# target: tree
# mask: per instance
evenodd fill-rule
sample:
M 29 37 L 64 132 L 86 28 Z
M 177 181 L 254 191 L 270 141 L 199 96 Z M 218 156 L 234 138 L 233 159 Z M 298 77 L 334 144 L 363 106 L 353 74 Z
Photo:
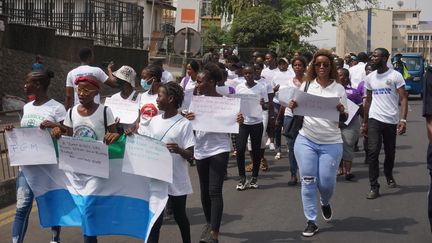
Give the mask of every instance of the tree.
M 231 36 L 229 31 L 228 31 L 227 27 L 221 28 L 215 25 L 216 24 L 212 24 L 204 31 L 203 32 L 203 36 L 204 46 L 206 47 L 219 46 L 223 44 L 223 43 L 228 44 L 228 45 L 233 44 L 232 36 Z
M 283 37 L 282 32 L 282 20 L 281 13 L 271 6 L 266 5 L 252 6 L 242 14 L 235 17 L 232 24 L 230 32 L 235 43 L 236 43 L 240 46 L 267 47 L 272 41 Z

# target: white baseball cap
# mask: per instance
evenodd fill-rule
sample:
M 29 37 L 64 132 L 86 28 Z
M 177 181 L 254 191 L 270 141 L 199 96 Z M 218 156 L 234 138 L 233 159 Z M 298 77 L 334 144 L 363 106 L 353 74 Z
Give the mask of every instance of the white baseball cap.
M 113 71 L 113 76 L 114 76 L 131 84 L 132 87 L 135 87 L 136 77 L 136 73 L 134 69 L 132 67 L 124 65 L 119 69 L 114 72 Z

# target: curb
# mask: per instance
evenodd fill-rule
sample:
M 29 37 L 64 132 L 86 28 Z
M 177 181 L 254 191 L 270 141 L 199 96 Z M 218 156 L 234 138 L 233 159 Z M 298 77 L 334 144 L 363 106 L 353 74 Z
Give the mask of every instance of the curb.
M 12 178 L 14 179 L 10 179 L 0 182 L 0 209 L 15 203 L 16 199 L 16 178 Z

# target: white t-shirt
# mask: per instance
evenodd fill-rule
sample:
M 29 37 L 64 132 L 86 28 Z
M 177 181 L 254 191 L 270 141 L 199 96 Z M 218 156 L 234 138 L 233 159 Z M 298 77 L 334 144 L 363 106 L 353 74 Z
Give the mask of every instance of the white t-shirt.
M 225 83 L 225 85 L 233 87 L 237 88 L 236 87 L 239 85 L 247 81 L 245 79 L 244 77 L 237 77 L 237 78 L 230 80 L 229 78 Z
M 181 87 L 184 88 L 184 99 L 181 108 L 181 110 L 186 110 L 189 108 L 192 98 L 194 89 L 195 89 L 197 82 L 193 80 L 193 79 L 189 77 L 188 79 L 189 79 L 185 86 L 185 79 L 188 77 L 184 77 L 186 78 L 183 78 L 180 84 Z
M 69 109 L 64 121 L 64 125 L 68 127 L 73 128 L 73 137 L 83 138 L 81 137 L 90 138 L 94 140 L 102 141 L 105 135 L 104 114 L 104 105 L 100 105 L 97 109 L 92 115 L 88 116 L 82 116 L 78 113 L 77 109 L 79 105 L 77 105 Z M 107 127 L 112 126 L 115 122 L 113 114 L 110 108 L 107 106 L 106 113 L 107 123 Z M 70 111 L 72 117 L 72 121 L 70 118 Z
M 224 96 L 228 96 L 236 93 L 235 88 L 235 87 L 225 85 L 223 86 L 216 86 L 216 89 L 217 93 L 218 93 Z
M 23 116 L 21 120 L 21 127 L 39 127 L 42 122 L 46 120 L 53 122 L 58 123 L 64 120 L 66 115 L 66 111 L 63 105 L 52 99 L 41 105 L 37 106 L 34 105 L 34 100 L 24 105 L 23 110 Z
M 162 74 L 161 81 L 163 83 L 167 83 L 171 81 L 174 81 L 173 75 L 168 71 L 164 70 Z
M 230 135 L 225 133 L 216 133 L 199 131 L 195 131 L 195 138 L 196 140 L 194 150 L 194 155 L 195 159 L 200 160 L 222 153 L 231 151 L 231 142 Z
M 96 77 L 97 80 L 103 83 L 109 78 L 107 74 L 101 69 L 99 67 L 95 67 L 87 65 L 82 65 L 72 70 L 68 73 L 66 83 L 66 87 L 72 87 L 74 90 L 74 105 L 76 105 L 80 104 L 77 91 L 77 84 L 76 86 L 75 81 L 78 77 L 85 76 L 92 76 Z M 100 103 L 100 96 L 99 94 L 94 97 L 94 102 L 98 104 Z
M 236 75 L 235 72 L 228 69 L 226 69 L 227 73 L 227 79 L 232 80 L 238 77 L 237 73 Z
M 186 149 L 195 146 L 195 139 L 191 123 L 179 114 L 178 114 L 173 117 L 167 119 L 163 119 L 163 115 L 158 115 L 154 117 L 149 124 L 143 131 L 143 135 L 145 135 L 159 140 L 165 143 L 176 143 L 182 149 Z M 178 196 L 190 194 L 193 192 L 188 171 L 188 162 L 180 155 L 175 153 L 171 153 L 173 161 L 173 183 L 169 185 L 168 191 L 169 195 Z
M 351 84 L 352 88 L 357 88 L 360 82 L 365 80 L 366 74 L 365 68 L 366 64 L 362 62 L 359 62 L 358 64 L 350 68 L 349 69 Z
M 369 113 L 369 117 L 385 123 L 392 124 L 397 124 L 399 121 L 399 95 L 397 90 L 405 85 L 405 81 L 402 75 L 397 71 L 393 69 L 389 69 L 387 72 L 380 74 L 376 71 L 373 72 L 368 75 L 365 80 L 365 85 L 366 89 L 372 91 L 372 101 L 370 107 Z
M 260 77 L 262 78 L 258 80 L 255 80 L 256 82 L 261 84 L 265 86 L 268 94 L 270 94 L 274 93 L 272 85 L 270 81 L 265 79 L 264 77 Z
M 341 135 L 341 131 L 339 127 L 339 122 L 335 121 L 331 121 L 326 119 L 318 118 L 308 116 L 304 116 L 303 126 L 299 133 L 309 139 L 318 144 L 330 144 L 343 143 Z M 347 103 L 347 96 L 344 87 L 340 84 L 335 81 L 334 80 L 331 84 L 324 88 L 315 80 L 310 83 L 307 93 L 323 97 L 336 97 L 340 98 L 340 103 L 344 105 L 345 111 L 348 114 Z M 300 90 L 304 90 L 305 84 L 308 82 L 305 82 L 301 85 Z
M 261 98 L 259 99 L 263 98 L 265 102 L 269 102 L 268 97 L 267 88 L 262 84 L 255 82 L 257 84 L 250 88 L 246 85 L 246 81 L 245 83 L 239 84 L 236 88 L 237 95 L 238 94 L 256 94 Z M 254 125 L 263 122 L 263 118 L 262 116 L 258 117 L 252 117 L 244 116 L 244 124 L 249 125 Z
M 288 87 L 289 85 L 289 80 L 295 77 L 295 73 L 292 72 L 288 70 L 289 71 L 280 71 L 276 74 L 271 82 L 272 89 L 278 85 L 279 85 L 279 89 L 281 88 Z M 279 104 L 279 101 L 277 97 L 276 96 L 273 98 L 273 102 Z
M 267 80 L 272 81 L 276 75 L 280 72 L 279 68 L 276 68 L 271 70 L 271 69 L 267 67 L 262 70 L 261 75 L 262 76 Z
M 292 88 L 300 89 L 301 86 L 297 87 L 294 83 L 294 77 L 292 78 L 288 81 L 288 86 L 282 88 L 294 87 Z M 288 116 L 293 117 L 293 114 L 291 109 L 287 107 L 285 109 L 284 116 Z M 303 89 L 304 91 L 304 87 L 303 85 Z
M 156 94 L 149 94 L 149 91 L 147 91 L 142 94 L 140 98 L 140 106 L 139 104 L 140 110 L 139 109 L 140 117 L 140 124 L 137 132 L 141 135 L 143 131 L 142 129 L 149 124 L 150 120 L 157 115 L 162 113 L 159 109 L 156 102 L 158 95 Z

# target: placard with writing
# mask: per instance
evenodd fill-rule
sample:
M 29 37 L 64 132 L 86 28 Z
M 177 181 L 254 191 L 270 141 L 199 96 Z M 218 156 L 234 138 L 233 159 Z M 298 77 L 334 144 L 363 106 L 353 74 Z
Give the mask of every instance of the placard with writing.
M 67 171 L 105 178 L 109 178 L 109 163 L 108 146 L 100 141 L 92 140 L 83 140 L 73 137 L 63 136 L 58 140 L 59 160 L 59 168 Z
M 133 102 L 133 101 L 116 98 L 107 97 L 104 104 L 109 107 L 112 111 L 115 118 L 119 118 L 120 119 L 120 123 L 125 124 L 131 124 L 135 122 L 138 117 L 138 114 L 139 106 L 138 102 Z
M 158 140 L 145 136 L 134 134 L 126 138 L 125 154 L 124 157 L 122 171 L 127 173 L 144 176 L 172 183 L 173 164 L 171 154 L 164 143 Z
M 6 141 L 10 160 L 10 165 L 13 166 L 33 165 L 50 164 L 57 164 L 57 160 L 54 147 L 53 142 L 48 130 L 43 130 L 39 128 L 16 128 L 5 132 Z
M 295 99 L 298 106 L 293 110 L 293 114 L 295 115 L 308 116 L 326 119 L 333 121 L 339 121 L 339 113 L 336 108 L 339 103 L 340 98 L 336 97 L 323 97 L 306 93 L 297 89 L 295 92 Z
M 237 115 L 240 110 L 240 99 L 238 98 L 221 97 L 199 96 L 193 96 L 189 111 L 194 113 L 195 119 L 191 121 L 194 130 L 209 132 L 222 133 L 238 133 L 239 129 L 239 125 L 237 122 Z

